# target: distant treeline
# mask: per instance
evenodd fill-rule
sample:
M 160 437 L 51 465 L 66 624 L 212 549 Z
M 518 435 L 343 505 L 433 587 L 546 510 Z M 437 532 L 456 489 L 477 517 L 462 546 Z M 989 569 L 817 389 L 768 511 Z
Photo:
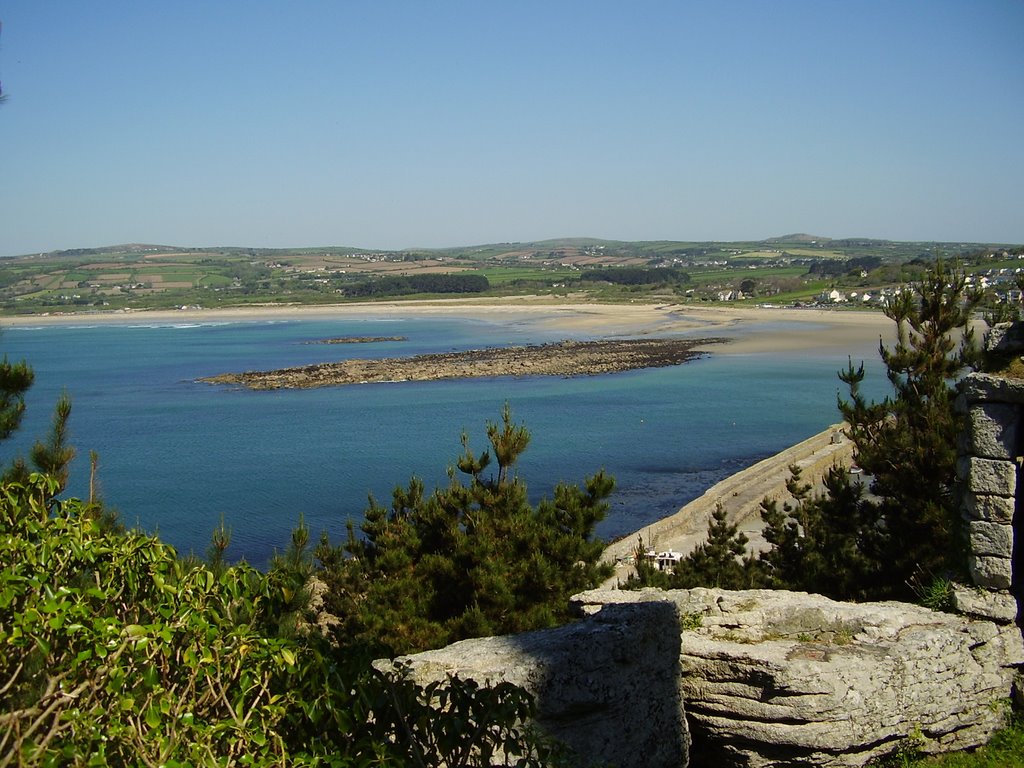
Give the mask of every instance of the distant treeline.
M 861 271 L 869 272 L 881 266 L 882 258 L 875 256 L 866 256 L 849 259 L 832 259 L 815 261 L 809 269 L 809 274 L 825 277 L 845 275 L 852 271 Z
M 583 271 L 580 277 L 581 281 L 606 282 L 622 285 L 643 285 L 673 283 L 684 283 L 689 281 L 689 275 L 684 271 L 674 268 L 615 267 L 615 268 L 594 269 Z
M 389 276 L 357 283 L 344 287 L 345 295 L 353 297 L 372 297 L 417 294 L 418 293 L 479 293 L 487 291 L 491 286 L 486 276 L 469 274 L 423 274 L 404 276 Z

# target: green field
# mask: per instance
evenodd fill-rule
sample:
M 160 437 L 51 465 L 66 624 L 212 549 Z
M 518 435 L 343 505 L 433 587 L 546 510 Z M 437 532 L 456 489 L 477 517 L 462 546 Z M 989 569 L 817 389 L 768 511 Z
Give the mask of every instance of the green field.
M 482 275 L 490 284 L 488 295 L 547 294 L 605 301 L 715 301 L 721 293 L 742 288 L 749 302 L 805 302 L 832 285 L 847 290 L 869 290 L 903 283 L 921 269 L 907 270 L 909 261 L 941 254 L 961 258 L 972 270 L 1017 269 L 1020 247 L 954 243 L 905 243 L 869 240 L 829 240 L 804 234 L 755 242 L 617 241 L 577 238 L 518 243 L 504 243 L 432 250 L 380 251 L 345 246 L 295 249 L 221 248 L 185 248 L 136 244 L 0 259 L 0 314 L 174 307 L 185 304 L 209 307 L 240 306 L 261 303 L 319 304 L 346 301 L 345 287 L 383 277 L 443 272 Z M 651 283 L 623 285 L 624 280 L 580 281 L 582 273 L 621 268 L 649 271 Z M 882 264 L 866 278 L 846 274 L 841 261 L 864 256 L 875 256 Z M 657 267 L 669 267 L 689 280 L 674 279 L 667 291 L 658 276 Z M 841 263 L 833 278 L 809 273 L 812 264 Z

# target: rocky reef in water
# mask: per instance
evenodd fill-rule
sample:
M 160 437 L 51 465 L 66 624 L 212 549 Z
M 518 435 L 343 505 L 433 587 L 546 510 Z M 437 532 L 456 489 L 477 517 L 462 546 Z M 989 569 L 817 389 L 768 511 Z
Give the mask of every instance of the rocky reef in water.
M 369 343 L 392 342 L 402 342 L 407 340 L 407 337 L 401 336 L 344 336 L 317 340 L 306 342 L 308 344 L 325 344 L 329 345 L 340 344 L 354 344 Z
M 198 380 L 205 383 L 239 385 L 254 389 L 308 388 L 365 383 L 420 381 L 482 377 L 528 376 L 551 376 L 570 377 L 596 375 L 637 369 L 678 365 L 703 355 L 695 347 L 725 341 L 721 339 L 691 339 L 645 338 L 589 341 L 569 340 L 539 345 L 523 345 L 380 359 L 357 359 L 275 370 L 222 374 Z

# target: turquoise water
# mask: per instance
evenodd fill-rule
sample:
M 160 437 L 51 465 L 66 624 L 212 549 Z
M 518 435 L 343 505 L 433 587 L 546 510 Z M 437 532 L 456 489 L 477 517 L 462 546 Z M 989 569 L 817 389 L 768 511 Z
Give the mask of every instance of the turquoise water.
M 725 477 L 836 422 L 837 370 L 846 365 L 846 354 L 713 355 L 676 367 L 583 378 L 497 378 L 447 382 L 378 384 L 300 391 L 257 392 L 195 383 L 198 377 L 229 371 L 275 368 L 355 357 L 380 357 L 559 339 L 566 336 L 528 326 L 459 319 L 382 318 L 4 328 L 0 346 L 10 359 L 28 359 L 37 373 L 20 435 L 0 445 L 4 463 L 46 431 L 54 401 L 63 389 L 73 398 L 72 438 L 78 448 L 69 493 L 86 495 L 89 450 L 99 451 L 101 492 L 127 523 L 157 533 L 184 552 L 205 552 L 210 532 L 222 516 L 234 532 L 230 554 L 262 566 L 284 543 L 301 513 L 312 530 L 342 537 L 347 519 L 360 520 L 369 493 L 386 502 L 394 486 L 419 475 L 429 488 L 447 483 L 445 469 L 460 453 L 459 436 L 465 430 L 475 450 L 486 448 L 484 423 L 498 420 L 505 401 L 532 433 L 532 441 L 518 468 L 534 499 L 549 495 L 559 480 L 575 482 L 603 467 L 619 481 L 610 512 L 599 531 L 606 539 L 624 535 L 671 513 Z M 319 345 L 305 342 L 342 335 L 405 336 L 408 341 L 351 345 Z M 878 357 L 870 347 L 850 351 L 856 359 Z

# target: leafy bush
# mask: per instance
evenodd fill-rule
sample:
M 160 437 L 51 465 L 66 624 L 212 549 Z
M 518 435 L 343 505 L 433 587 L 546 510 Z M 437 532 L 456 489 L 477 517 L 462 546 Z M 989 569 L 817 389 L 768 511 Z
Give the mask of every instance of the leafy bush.
M 378 672 L 359 658 L 341 659 L 315 635 L 290 639 L 275 635 L 278 614 L 287 602 L 280 585 L 244 564 L 215 571 L 177 559 L 175 551 L 152 536 L 104 530 L 82 501 L 52 501 L 59 481 L 35 473 L 24 483 L 3 483 L 0 492 L 0 765 L 102 764 L 197 765 L 240 763 L 251 765 L 482 765 L 501 754 L 523 765 L 543 765 L 554 753 L 521 725 L 533 707 L 527 694 L 511 686 L 484 689 L 454 678 L 423 690 L 401 672 Z
M 286 551 L 265 575 L 246 565 L 228 566 L 224 556 L 231 535 L 223 523 L 214 531 L 208 565 L 195 558 L 182 559 L 158 538 L 123 529 L 97 499 L 58 501 L 74 451 L 66 442 L 70 400 L 60 400 L 48 442 L 38 442 L 30 455 L 36 474 L 20 458 L 0 477 L 0 765 L 157 765 L 466 766 L 508 764 L 526 767 L 557 764 L 563 754 L 524 725 L 534 714 L 531 695 L 507 683 L 488 688 L 455 677 L 420 688 L 401 667 L 378 671 L 348 636 L 344 655 L 304 620 L 313 569 L 308 530 L 301 520 Z M 432 597 L 465 634 L 483 634 L 491 628 L 550 622 L 569 592 L 600 577 L 601 542 L 589 540 L 613 481 L 598 474 L 586 489 L 559 486 L 554 500 L 531 510 L 513 468 L 530 435 L 512 424 L 506 407 L 504 428 L 488 427 L 499 465 L 497 478 L 482 479 L 490 455 L 475 456 L 467 449 L 458 466 L 474 478 L 426 500 L 415 480 L 405 494 L 397 490 L 395 516 L 375 506 L 368 515 L 366 543 L 350 532 L 349 559 L 325 542 L 319 548 L 324 572 L 365 590 L 351 605 L 350 626 L 365 626 L 376 607 L 387 607 L 372 627 L 412 644 L 409 626 L 427 626 L 438 619 L 390 597 L 415 595 L 418 588 L 402 558 L 418 557 L 416 578 L 431 578 Z M 32 369 L 0 361 L 0 441 L 19 426 Z M 434 543 L 415 552 L 387 545 L 388 536 L 415 530 Z M 374 569 L 398 589 L 372 590 Z

